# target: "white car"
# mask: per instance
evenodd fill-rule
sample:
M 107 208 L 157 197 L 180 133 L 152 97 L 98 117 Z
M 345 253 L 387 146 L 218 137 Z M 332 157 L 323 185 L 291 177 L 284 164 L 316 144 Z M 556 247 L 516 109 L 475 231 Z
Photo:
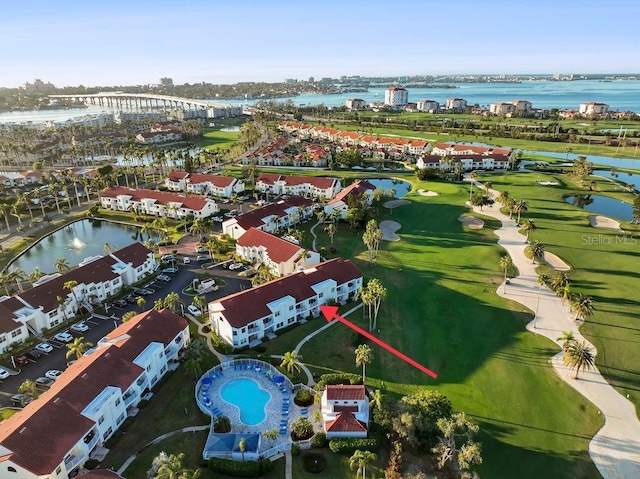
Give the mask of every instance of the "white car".
M 89 330 L 89 328 L 84 322 L 80 322 L 73 325 L 72 325 L 70 329 L 76 332 L 80 332 L 81 333 L 85 332 Z
M 206 261 L 211 260 L 211 257 L 208 255 L 199 255 L 196 257 L 196 261 Z
M 47 354 L 53 351 L 53 347 L 49 344 L 45 342 L 43 343 L 41 343 L 35 346 L 35 349 Z
M 59 370 L 53 369 L 47 371 L 44 376 L 47 378 L 54 380 L 58 379 L 63 372 Z
M 166 275 L 162 274 L 158 276 L 157 277 L 156 279 L 160 281 L 165 282 L 167 283 L 171 281 L 171 277 L 170 277 Z
M 187 309 L 189 313 L 195 316 L 201 316 L 202 314 L 201 310 L 196 306 L 194 304 L 190 304 Z
M 195 253 L 208 253 L 208 249 L 205 247 L 201 246 L 197 246 L 195 251 L 197 252 Z
M 0 369 L 0 380 L 2 380 L 7 378 L 11 375 L 6 370 L 2 369 Z
M 231 270 L 235 270 L 239 269 L 243 267 L 243 264 L 241 263 L 233 263 L 229 265 L 228 269 Z
M 191 258 L 187 256 L 186 255 L 183 259 L 183 263 L 186 264 L 190 264 L 191 262 Z
M 160 272 L 164 275 L 169 274 L 174 274 L 178 272 L 178 270 L 177 268 L 169 267 L 164 269 Z
M 68 332 L 64 331 L 66 332 L 61 332 L 56 334 L 53 338 L 58 341 L 66 343 L 72 342 L 74 339 L 72 335 Z
M 173 261 L 175 258 L 173 254 L 166 254 L 162 256 L 161 257 L 161 261 L 166 262 Z

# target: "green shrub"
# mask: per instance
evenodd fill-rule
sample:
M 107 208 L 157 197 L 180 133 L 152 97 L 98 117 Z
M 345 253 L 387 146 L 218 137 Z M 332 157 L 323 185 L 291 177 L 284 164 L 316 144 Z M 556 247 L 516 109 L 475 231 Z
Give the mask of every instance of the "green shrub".
M 326 434 L 322 432 L 316 434 L 315 435 L 311 440 L 311 444 L 313 447 L 320 448 L 324 447 L 326 443 Z
M 373 452 L 377 451 L 379 444 L 379 439 L 375 438 L 334 438 L 329 441 L 329 447 L 332 452 L 347 455 L 352 455 L 357 450 L 364 450 Z
M 294 401 L 296 405 L 301 406 L 308 406 L 314 403 L 314 397 L 310 391 L 306 389 L 300 389 L 296 394 Z
M 296 457 L 300 455 L 301 449 L 299 445 L 297 444 L 292 444 L 291 449 L 291 453 L 293 457 Z
M 213 471 L 226 475 L 236 477 L 258 477 L 271 471 L 273 466 L 270 461 L 265 459 L 257 461 L 237 461 L 219 458 L 211 458 L 209 460 L 208 467 Z
M 230 419 L 226 416 L 219 416 L 221 417 L 217 418 L 214 424 L 214 432 L 217 433 L 227 433 L 231 431 L 231 424 Z
M 322 375 L 314 388 L 317 391 L 323 391 L 326 385 L 353 385 L 362 384 L 362 376 L 357 374 L 345 373 L 339 374 L 326 374 Z

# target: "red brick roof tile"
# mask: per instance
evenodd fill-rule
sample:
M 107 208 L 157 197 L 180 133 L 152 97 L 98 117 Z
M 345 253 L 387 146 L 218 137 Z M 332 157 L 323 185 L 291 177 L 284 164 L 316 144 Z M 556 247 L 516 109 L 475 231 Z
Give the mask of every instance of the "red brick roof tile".
M 156 191 L 158 190 L 139 189 L 135 189 L 123 187 L 111 187 L 101 193 L 100 197 L 116 198 L 121 195 L 130 196 L 133 201 L 140 201 L 143 199 L 154 199 L 159 204 L 177 203 L 182 205 L 182 207 L 196 211 L 202 210 L 210 200 L 201 196 L 193 195 L 180 195 L 175 193 Z
M 326 392 L 327 400 L 364 400 L 366 397 L 365 389 L 364 385 L 326 385 Z
M 244 247 L 257 247 L 262 246 L 265 248 L 270 259 L 276 263 L 282 263 L 287 261 L 299 254 L 303 248 L 295 244 L 266 232 L 260 230 L 256 228 L 250 228 L 247 232 L 240 237 L 237 244 Z
M 354 415 L 350 412 L 343 412 L 338 414 L 334 420 L 327 423 L 326 428 L 327 432 L 367 432 L 367 425 L 356 419 Z

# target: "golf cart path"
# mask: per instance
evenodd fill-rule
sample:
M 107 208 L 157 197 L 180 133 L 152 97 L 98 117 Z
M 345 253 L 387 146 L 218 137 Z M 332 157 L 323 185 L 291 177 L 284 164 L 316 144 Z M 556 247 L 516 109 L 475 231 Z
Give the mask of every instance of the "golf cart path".
M 536 319 L 527 325 L 527 329 L 544 336 L 557 343 L 560 350 L 552 359 L 553 366 L 560 377 L 594 404 L 604 416 L 605 424 L 590 441 L 589 450 L 591 458 L 604 479 L 640 479 L 640 424 L 634 406 L 610 385 L 605 380 L 597 369 L 580 372 L 579 380 L 573 379 L 574 371 L 564 365 L 562 360 L 561 343 L 556 339 L 561 336 L 563 331 L 572 331 L 576 339 L 585 340 L 578 330 L 579 322 L 575 321 L 570 309 L 547 287 L 539 288 L 534 264 L 525 255 L 526 237 L 518 232 L 519 228 L 516 222 L 500 212 L 501 203 L 497 203 L 482 210 L 476 207 L 474 211 L 497 219 L 502 222 L 502 227 L 495 231 L 499 238 L 498 243 L 508 252 L 519 271 L 519 276 L 510 280 L 505 292 L 504 283 L 498 287 L 497 293 L 501 296 L 518 302 L 538 313 Z M 494 190 L 489 190 L 495 199 L 499 193 Z

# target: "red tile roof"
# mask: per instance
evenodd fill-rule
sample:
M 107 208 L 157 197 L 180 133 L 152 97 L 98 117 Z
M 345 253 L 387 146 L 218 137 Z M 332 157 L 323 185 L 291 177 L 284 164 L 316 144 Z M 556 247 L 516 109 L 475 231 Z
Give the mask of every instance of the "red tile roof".
M 210 200 L 201 196 L 193 195 L 180 195 L 175 193 L 156 191 L 158 190 L 139 189 L 135 189 L 123 187 L 111 187 L 101 193 L 101 197 L 117 198 L 122 195 L 129 196 L 134 201 L 139 202 L 144 199 L 154 199 L 159 204 L 165 205 L 169 203 L 181 204 L 183 208 L 189 209 L 195 211 L 199 211 L 203 209 Z
M 316 265 L 312 268 L 299 272 L 268 282 L 256 287 L 233 294 L 209 303 L 222 305 L 224 317 L 233 328 L 240 328 L 255 320 L 266 316 L 272 313 L 266 304 L 287 296 L 292 296 L 298 302 L 317 295 L 311 286 L 328 279 L 333 279 L 339 284 L 343 284 L 349 281 L 362 277 L 362 273 L 351 261 L 337 258 Z
M 153 252 L 139 242 L 136 242 L 128 246 L 120 249 L 111 254 L 126 264 L 131 264 L 135 268 L 144 264 L 148 260 L 149 254 Z M 109 260 L 109 256 L 105 259 Z
M 328 204 L 336 203 L 340 201 L 346 201 L 347 196 L 359 195 L 364 193 L 370 190 L 372 191 L 376 189 L 374 185 L 365 180 L 358 180 L 342 190 L 341 192 L 337 194 L 335 198 L 331 200 Z
M 240 237 L 237 244 L 244 247 L 257 247 L 262 246 L 265 248 L 270 259 L 276 263 L 282 263 L 287 261 L 299 254 L 303 248 L 290 242 L 268 233 L 255 228 L 250 228 L 247 232 Z
M 326 392 L 327 400 L 364 400 L 366 397 L 365 389 L 364 385 L 326 385 Z
M 171 171 L 167 176 L 168 179 L 172 181 L 177 181 L 183 179 L 189 175 L 189 173 L 180 171 Z
M 124 479 L 120 475 L 113 471 L 106 469 L 96 469 L 88 471 L 80 476 L 84 479 Z
M 193 184 L 206 183 L 210 183 L 217 187 L 224 188 L 229 186 L 233 184 L 236 178 L 228 176 L 220 175 L 196 174 L 190 174 L 188 179 L 189 183 Z
M 249 228 L 254 227 L 258 228 L 265 225 L 263 219 L 273 215 L 276 215 L 282 217 L 287 215 L 286 210 L 292 207 L 299 207 L 297 206 L 307 207 L 312 206 L 313 202 L 302 197 L 298 196 L 293 196 L 288 199 L 253 210 L 236 217 L 237 224 L 245 230 L 249 230 Z
M 356 419 L 351 412 L 343 412 L 338 414 L 334 420 L 327 423 L 326 428 L 327 432 L 367 432 L 367 425 Z
M 23 324 L 17 320 L 17 316 L 14 314 L 14 310 L 8 308 L 3 301 L 0 305 L 0 334 L 5 333 L 10 333 L 18 328 Z
M 165 345 L 187 326 L 187 321 L 168 310 L 156 311 L 152 310 L 136 316 L 113 331 L 109 337 L 123 337 L 118 343 L 97 348 L 92 354 L 82 357 L 69 366 L 48 391 L 10 418 L 0 423 L 0 445 L 10 451 L 9 460 L 38 475 L 51 474 L 75 444 L 81 440 L 94 426 L 94 422 L 81 413 L 107 386 L 118 387 L 124 392 L 140 375 L 144 370 L 131 362 L 152 342 L 161 342 Z

